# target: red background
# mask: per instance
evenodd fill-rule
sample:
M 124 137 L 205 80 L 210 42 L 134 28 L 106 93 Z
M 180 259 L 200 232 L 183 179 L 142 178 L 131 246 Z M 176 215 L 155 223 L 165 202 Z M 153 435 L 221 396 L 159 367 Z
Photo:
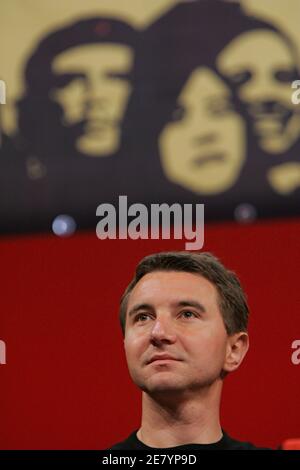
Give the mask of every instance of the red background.
M 1 265 L 0 338 L 5 341 L 7 349 L 7 364 L 0 366 L 1 409 L 0 444 L 1 449 L 102 449 L 124 438 L 140 424 L 140 394 L 128 377 L 118 319 L 118 299 L 132 276 L 135 265 L 144 255 L 157 251 L 184 248 L 184 241 L 137 241 L 125 240 L 99 241 L 94 232 L 78 234 L 68 239 L 60 239 L 52 235 L 5 239 L 0 242 Z M 251 310 L 250 331 L 251 347 L 243 366 L 225 380 L 222 409 L 222 425 L 233 437 L 276 448 L 286 437 L 299 437 L 300 409 L 299 401 L 300 367 L 291 363 L 292 341 L 300 338 L 300 269 L 300 220 L 285 221 L 266 221 L 244 226 L 233 224 L 206 225 L 204 249 L 214 252 L 227 265 L 238 273 L 248 294 Z

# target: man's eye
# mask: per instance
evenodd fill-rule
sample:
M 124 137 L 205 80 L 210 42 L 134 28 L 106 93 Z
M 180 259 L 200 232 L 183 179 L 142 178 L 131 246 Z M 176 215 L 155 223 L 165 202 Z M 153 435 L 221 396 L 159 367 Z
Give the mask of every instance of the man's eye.
M 296 69 L 289 69 L 287 70 L 279 70 L 274 73 L 274 78 L 278 81 L 282 82 L 283 83 L 289 83 L 299 78 L 298 73 Z
M 226 98 L 222 97 L 221 98 L 217 98 L 213 99 L 207 104 L 207 108 L 208 112 L 212 115 L 219 116 L 223 115 L 235 110 L 233 103 L 230 97 Z
M 135 322 L 142 322 L 146 321 L 149 317 L 149 315 L 145 313 L 141 313 L 141 314 L 136 315 L 135 320 Z
M 187 310 L 182 312 L 181 311 L 181 315 L 185 318 L 191 318 L 196 317 L 196 314 L 193 312 L 189 310 Z
M 111 79 L 125 80 L 129 81 L 130 80 L 130 76 L 129 73 L 121 72 L 110 72 L 109 74 L 108 72 L 106 76 Z
M 252 77 L 252 73 L 250 71 L 246 70 L 241 72 L 233 74 L 229 76 L 228 77 L 229 81 L 235 86 L 240 86 L 244 84 L 249 81 Z
M 55 76 L 54 80 L 53 87 L 58 88 L 63 88 L 68 85 L 73 81 L 79 78 L 81 78 L 83 77 L 79 74 L 61 74 L 63 75 L 59 75 Z

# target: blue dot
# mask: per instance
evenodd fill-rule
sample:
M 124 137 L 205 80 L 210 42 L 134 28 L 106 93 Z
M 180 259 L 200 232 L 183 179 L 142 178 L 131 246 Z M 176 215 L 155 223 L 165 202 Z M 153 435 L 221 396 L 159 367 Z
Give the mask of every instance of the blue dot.
M 241 223 L 250 223 L 254 221 L 257 217 L 257 210 L 252 204 L 244 203 L 237 206 L 234 211 L 234 216 L 236 220 L 237 221 Z
M 62 214 L 64 215 L 58 215 L 54 220 L 52 224 L 52 229 L 54 233 L 58 236 L 64 237 L 71 236 L 76 230 L 76 225 L 75 221 L 71 216 Z

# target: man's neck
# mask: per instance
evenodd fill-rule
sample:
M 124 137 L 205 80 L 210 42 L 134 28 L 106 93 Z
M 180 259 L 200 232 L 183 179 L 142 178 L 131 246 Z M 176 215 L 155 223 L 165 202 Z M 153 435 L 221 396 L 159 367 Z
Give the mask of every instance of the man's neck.
M 222 438 L 222 430 L 220 424 L 219 413 L 221 389 L 218 384 L 214 384 L 209 390 L 205 390 L 183 394 L 179 393 L 171 394 L 168 392 L 152 395 L 143 392 L 142 424 L 137 434 L 138 439 L 148 446 L 161 448 L 172 447 L 191 443 L 206 444 L 217 442 Z

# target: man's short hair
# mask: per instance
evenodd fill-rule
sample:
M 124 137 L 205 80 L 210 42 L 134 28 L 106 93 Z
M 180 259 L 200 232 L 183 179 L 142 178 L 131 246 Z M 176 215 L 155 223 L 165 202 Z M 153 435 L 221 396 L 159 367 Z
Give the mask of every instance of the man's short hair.
M 208 252 L 194 253 L 184 252 L 165 252 L 157 253 L 144 257 L 137 265 L 134 277 L 127 287 L 121 298 L 120 304 L 119 317 L 123 335 L 125 335 L 126 314 L 129 296 L 132 291 L 141 278 L 149 273 L 157 271 L 173 271 L 193 273 L 200 275 L 212 283 L 216 288 L 218 295 L 218 300 L 219 306 L 228 336 L 241 331 L 247 331 L 249 311 L 246 295 L 237 276 L 234 272 L 229 270 L 220 262 L 218 258 Z

